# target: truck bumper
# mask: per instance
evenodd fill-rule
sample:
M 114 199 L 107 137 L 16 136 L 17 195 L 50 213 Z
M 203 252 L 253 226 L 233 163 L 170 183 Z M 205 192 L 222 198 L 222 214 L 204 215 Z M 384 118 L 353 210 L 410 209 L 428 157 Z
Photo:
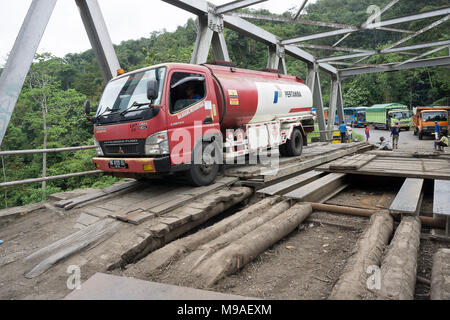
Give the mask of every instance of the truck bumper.
M 120 158 L 98 157 L 93 158 L 92 160 L 96 168 L 100 170 L 108 172 L 127 173 L 154 173 L 167 172 L 171 171 L 171 162 L 169 156 L 165 157 L 157 158 Z M 127 166 L 124 168 L 111 168 L 110 163 L 111 160 L 120 160 Z

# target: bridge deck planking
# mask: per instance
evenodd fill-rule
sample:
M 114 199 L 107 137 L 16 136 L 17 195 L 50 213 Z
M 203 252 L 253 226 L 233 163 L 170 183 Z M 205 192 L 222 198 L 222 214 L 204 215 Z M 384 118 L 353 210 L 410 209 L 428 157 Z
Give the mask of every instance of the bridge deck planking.
M 342 173 L 330 173 L 325 176 L 314 181 L 306 185 L 292 191 L 284 195 L 286 197 L 295 199 L 301 201 L 320 201 L 331 192 L 335 190 L 340 188 L 343 184 L 346 175 Z
M 289 179 L 280 182 L 270 186 L 262 189 L 256 192 L 259 193 L 269 195 L 278 195 L 287 193 L 293 190 L 309 183 L 321 177 L 324 173 L 312 170 Z
M 433 211 L 434 214 L 450 216 L 450 180 L 435 180 L 434 188 Z
M 389 209 L 390 213 L 413 214 L 418 214 L 420 207 L 422 196 L 422 189 L 424 180 L 415 178 L 406 178 L 401 188 L 397 194 Z
M 368 175 L 385 176 L 413 178 L 430 179 L 450 180 L 450 159 L 443 158 L 441 157 L 432 159 L 424 158 L 387 157 L 383 156 L 377 156 L 376 158 L 357 169 L 342 169 L 332 168 L 333 162 L 322 165 L 316 168 L 317 171 L 334 172 L 338 172 L 354 174 Z

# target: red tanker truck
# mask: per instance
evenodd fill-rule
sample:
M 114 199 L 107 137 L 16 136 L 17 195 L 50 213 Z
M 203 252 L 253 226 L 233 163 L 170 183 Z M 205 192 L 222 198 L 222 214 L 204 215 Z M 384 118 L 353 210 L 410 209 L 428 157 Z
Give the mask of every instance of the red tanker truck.
M 268 71 L 256 71 L 240 69 L 229 63 L 213 63 L 200 65 L 168 63 L 153 66 L 117 76 L 106 85 L 94 117 L 88 117 L 94 124 L 94 133 L 97 156 L 93 160 L 95 167 L 116 176 L 140 178 L 158 174 L 172 174 L 183 170 L 191 184 L 198 186 L 211 184 L 215 179 L 221 164 L 258 151 L 279 149 L 282 156 L 296 156 L 301 154 L 303 145 L 307 144 L 307 133 L 313 131 L 312 92 L 299 78 Z M 90 113 L 90 105 L 88 100 L 85 106 L 86 115 Z

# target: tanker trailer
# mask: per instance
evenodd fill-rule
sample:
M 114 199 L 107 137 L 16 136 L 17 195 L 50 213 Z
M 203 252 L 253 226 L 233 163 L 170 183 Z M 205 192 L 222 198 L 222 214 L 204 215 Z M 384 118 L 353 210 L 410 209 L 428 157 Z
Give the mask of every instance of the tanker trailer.
M 97 154 L 92 160 L 96 168 L 120 177 L 144 178 L 161 174 L 172 174 L 183 171 L 191 184 L 198 186 L 211 184 L 217 176 L 220 165 L 236 158 L 278 147 L 282 156 L 299 156 L 307 142 L 307 133 L 314 130 L 311 90 L 299 78 L 272 72 L 245 70 L 228 63 L 196 65 L 188 64 L 168 63 L 149 67 L 119 75 L 107 83 L 101 98 L 95 116 L 87 118 L 94 123 L 94 138 Z M 90 104 L 87 100 L 85 107 L 86 115 L 90 114 Z

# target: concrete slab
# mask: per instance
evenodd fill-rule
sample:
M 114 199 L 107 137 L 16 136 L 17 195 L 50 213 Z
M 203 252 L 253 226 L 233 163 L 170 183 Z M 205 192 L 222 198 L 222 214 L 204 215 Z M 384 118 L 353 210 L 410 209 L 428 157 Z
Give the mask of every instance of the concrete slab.
M 127 277 L 123 277 L 101 273 L 96 273 L 81 285 L 81 289 L 75 289 L 63 299 L 66 300 L 251 300 L 252 298 L 209 291 L 147 281 Z

